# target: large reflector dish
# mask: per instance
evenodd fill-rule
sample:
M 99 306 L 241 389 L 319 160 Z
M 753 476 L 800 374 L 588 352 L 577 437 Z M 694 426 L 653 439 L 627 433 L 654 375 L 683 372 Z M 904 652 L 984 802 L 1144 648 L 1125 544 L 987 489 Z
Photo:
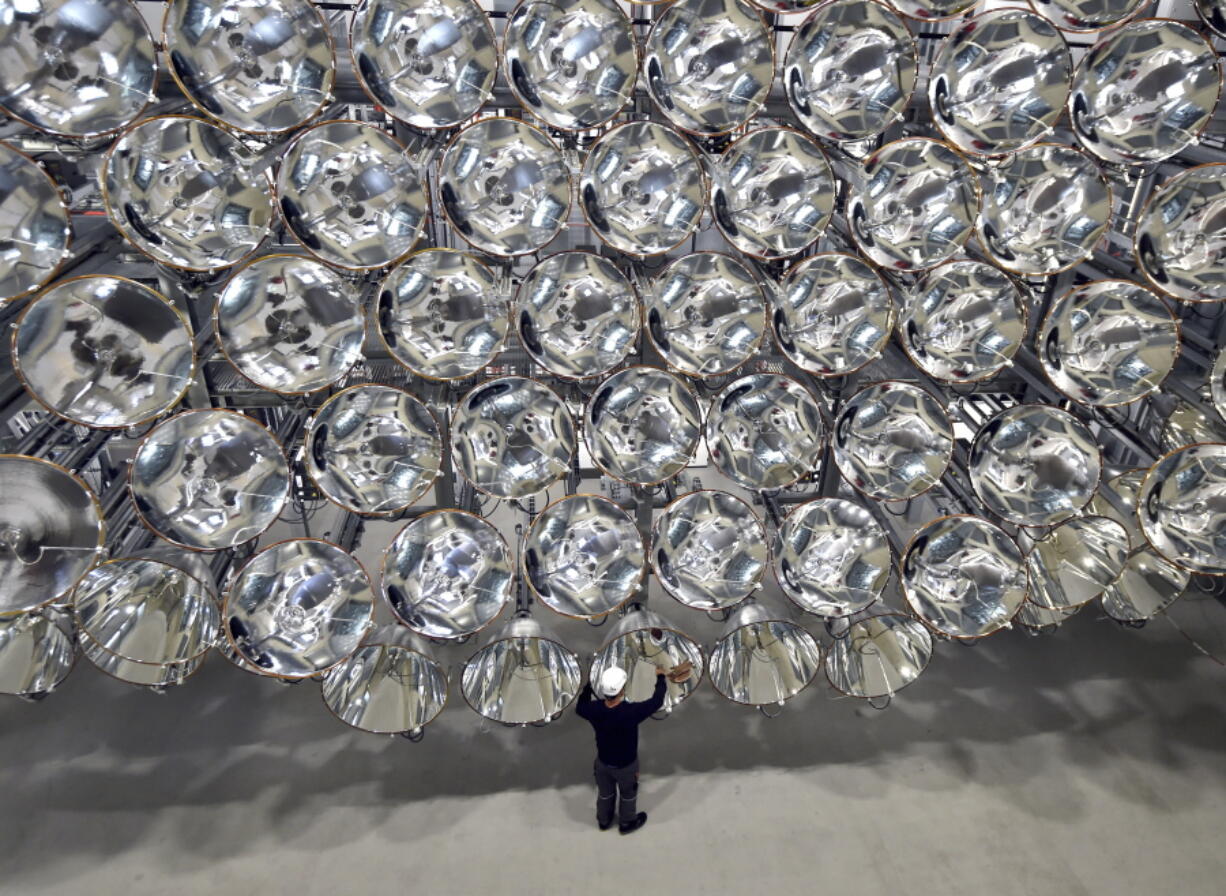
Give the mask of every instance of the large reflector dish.
M 1075 609 L 1098 597 L 1120 577 L 1129 556 L 1130 540 L 1126 527 L 1115 519 L 1099 516 L 1083 516 L 1070 519 L 1058 525 L 1037 541 L 1026 555 L 1030 586 L 1028 600 L 1044 609 L 1055 611 Z
M 495 633 L 489 642 L 469 659 L 462 672 L 461 687 L 463 696 L 473 710 L 486 718 L 508 725 L 542 723 L 554 719 L 575 699 L 582 685 L 582 674 L 577 655 L 553 638 L 534 618 L 520 616 L 513 619 Z
M 0 694 L 16 696 L 39 696 L 54 690 L 70 673 L 75 663 L 76 649 L 70 617 L 64 612 L 49 608 L 39 612 L 9 616 L 0 616 Z
M 1170 178 L 1152 193 L 1136 224 L 1135 247 L 1138 267 L 1153 286 L 1183 301 L 1205 302 L 1226 300 L 1226 163 L 1193 167 Z
M 419 731 L 442 711 L 447 699 L 448 681 L 445 669 L 431 657 L 426 646 L 409 632 L 397 626 L 386 626 L 374 632 L 347 660 L 332 668 L 325 676 L 321 688 L 325 704 L 339 720 L 357 729 L 378 734 L 391 734 Z
M 23 297 L 37 290 L 50 280 L 68 256 L 72 232 L 68 209 L 56 183 L 33 159 L 0 142 L 0 302 Z
M 1136 499 L 1137 513 L 1142 531 L 1150 544 L 1163 558 L 1183 569 L 1215 576 L 1226 575 L 1226 444 L 1197 444 L 1178 449 L 1159 460 L 1147 474 Z
M 835 689 L 848 696 L 870 699 L 888 698 L 917 679 L 927 666 L 933 654 L 932 636 L 922 623 L 908 616 L 897 614 L 879 614 L 860 620 L 850 625 L 845 635 L 835 640 L 827 653 L 825 667 L 828 679 Z
M 635 608 L 621 617 L 603 647 L 595 655 L 591 663 L 589 680 L 597 683 L 608 668 L 620 668 L 629 675 L 624 689 L 626 702 L 642 702 L 652 698 L 657 679 L 656 668 L 669 670 L 687 663 L 692 669 L 682 682 L 666 678 L 666 691 L 662 712 L 669 713 L 695 691 L 702 679 L 706 662 L 699 644 L 675 628 L 659 614 L 649 609 Z
M 722 636 L 713 648 L 710 658 L 709 673 L 712 684 L 721 695 L 737 703 L 754 706 L 783 702 L 802 691 L 821 670 L 822 652 L 819 644 L 804 628 L 780 617 L 760 603 L 750 602 L 739 608 L 729 617 Z

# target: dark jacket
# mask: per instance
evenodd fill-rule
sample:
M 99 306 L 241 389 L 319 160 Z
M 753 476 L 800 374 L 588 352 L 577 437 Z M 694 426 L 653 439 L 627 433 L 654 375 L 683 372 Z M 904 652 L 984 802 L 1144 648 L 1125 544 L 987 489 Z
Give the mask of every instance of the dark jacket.
M 587 720 L 595 730 L 598 759 L 606 765 L 618 768 L 628 766 L 637 759 L 638 725 L 662 708 L 667 690 L 666 678 L 662 675 L 657 677 L 654 693 L 650 699 L 640 702 L 629 702 L 624 700 L 612 709 L 594 695 L 590 682 L 585 685 L 579 696 L 576 711 L 579 716 Z

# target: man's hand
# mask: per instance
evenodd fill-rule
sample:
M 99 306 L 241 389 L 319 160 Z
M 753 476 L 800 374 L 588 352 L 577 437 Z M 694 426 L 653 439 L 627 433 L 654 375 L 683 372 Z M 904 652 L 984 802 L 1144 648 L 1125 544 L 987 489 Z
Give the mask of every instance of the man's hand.
M 661 676 L 665 676 L 669 674 L 669 670 L 667 670 L 661 666 L 655 666 L 657 677 Z
M 693 665 L 691 661 L 687 660 L 669 670 L 667 674 L 669 681 L 680 684 L 689 679 L 693 669 Z

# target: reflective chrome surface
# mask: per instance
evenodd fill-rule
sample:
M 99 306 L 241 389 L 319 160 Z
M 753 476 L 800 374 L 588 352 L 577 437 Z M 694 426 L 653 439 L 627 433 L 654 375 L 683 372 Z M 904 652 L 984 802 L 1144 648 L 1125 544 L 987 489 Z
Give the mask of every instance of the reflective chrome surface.
M 1152 193 L 1136 224 L 1135 245 L 1138 267 L 1153 286 L 1172 296 L 1185 301 L 1226 301 L 1226 210 L 1226 163 L 1193 167 L 1172 177 Z
M 797 30 L 787 50 L 782 72 L 788 101 L 800 122 L 816 136 L 837 141 L 851 141 L 877 135 L 902 115 L 918 78 L 914 38 L 903 21 L 891 8 L 875 0 L 834 0 L 817 8 Z
M 1219 414 L 1205 413 L 1197 406 L 1183 400 L 1177 400 L 1174 407 L 1165 420 L 1159 434 L 1159 447 L 1165 453 L 1180 447 L 1203 442 L 1217 442 L 1226 441 L 1226 426 Z
M 811 500 L 793 509 L 780 526 L 772 558 L 775 576 L 784 594 L 807 612 L 830 618 L 844 617 L 868 608 L 878 600 L 889 578 L 892 558 L 889 543 L 884 532 L 865 508 L 851 501 L 831 497 Z
M 284 157 L 277 175 L 277 195 L 286 224 L 302 245 L 325 262 L 349 269 L 372 269 L 394 264 L 408 253 L 420 237 L 428 214 L 427 198 L 416 162 L 398 141 L 376 126 L 353 121 L 328 121 L 305 130 L 297 136 Z
M 686 606 L 703 610 L 716 610 L 734 606 L 759 588 L 769 558 L 765 530 L 756 515 L 744 501 L 728 493 L 714 490 L 698 490 L 672 501 L 657 518 L 654 524 L 650 558 L 655 575 L 668 593 Z
M 1026 296 L 1011 278 L 993 266 L 976 261 L 959 260 L 945 263 L 927 272 L 903 302 L 897 325 L 901 343 L 912 363 L 933 379 L 956 384 L 988 379 L 1006 367 L 1025 339 L 1028 319 Z
M 994 261 L 1009 270 L 1037 276 L 1055 273 L 1087 259 L 1108 230 L 1112 215 L 1112 196 L 1106 177 L 1086 154 L 1068 146 L 1044 143 L 1020 151 L 998 164 L 988 166 L 982 176 L 983 204 L 976 230 L 985 252 Z
M 188 97 L 205 112 L 240 130 L 258 133 L 283 132 L 299 126 L 315 116 L 330 99 L 334 78 L 334 51 L 328 28 L 321 14 L 309 0 L 169 0 L 163 23 L 163 42 L 172 75 Z
M 1218 36 L 1226 37 L 1226 4 L 1219 0 L 1194 0 L 1193 5 L 1203 22 Z
M 701 435 L 702 415 L 697 399 L 683 380 L 665 371 L 647 366 L 634 366 L 618 372 L 603 382 L 593 393 L 586 407 L 583 430 L 588 450 L 595 465 L 613 478 L 644 485 L 657 483 L 680 473 L 691 460 Z
M 1174 366 L 1180 351 L 1180 334 L 1177 320 L 1164 302 L 1147 289 L 1129 281 L 1095 281 L 1072 289 L 1053 304 L 1039 331 L 1036 348 L 1046 375 L 1059 390 L 1078 402 L 1109 407 L 1135 401 L 1156 390 Z
M 233 547 L 259 535 L 279 517 L 290 487 L 290 469 L 279 444 L 267 430 L 245 415 L 220 409 L 183 412 L 158 425 L 139 446 L 130 469 L 130 487 L 134 504 L 149 527 L 168 541 L 193 549 L 212 551 Z
M 790 128 L 776 127 L 754 131 L 736 141 L 717 160 L 714 167 L 711 200 L 715 222 L 727 240 L 743 253 L 764 258 L 775 258 L 793 255 L 813 243 L 825 232 L 833 210 L 836 186 L 832 172 L 823 152 L 813 140 Z
M 1187 26 L 1171 20 L 1142 20 L 1117 29 L 1089 50 L 1078 66 L 1068 106 L 1073 133 L 1086 149 L 1105 161 L 1127 165 L 1138 165 L 1169 158 L 1193 142 L 1216 108 L 1221 85 L 1221 75 L 1216 54 L 1205 38 Z
M 130 242 L 159 262 L 183 269 L 214 270 L 235 264 L 254 252 L 269 231 L 275 214 L 268 176 L 251 169 L 255 159 L 230 132 L 197 118 L 169 116 L 142 121 L 121 136 L 106 157 L 102 175 L 103 197 L 110 220 Z
M 1018 613 L 1014 618 L 1015 622 L 1026 628 L 1036 632 L 1050 632 L 1057 628 L 1067 620 L 1078 613 L 1080 608 L 1060 610 L 1050 610 L 1027 601 L 1022 604 Z
M 654 24 L 644 46 L 643 70 L 649 92 L 662 113 L 678 128 L 705 134 L 723 134 L 744 124 L 763 107 L 774 77 L 774 38 L 757 10 L 744 0 L 679 0 L 667 7 Z
M 510 597 L 514 577 L 513 562 L 506 544 L 495 527 L 478 516 L 457 510 L 432 511 L 409 523 L 396 535 L 384 556 L 381 587 L 394 613 L 410 628 L 430 638 L 461 638 L 480 630 L 498 616 Z
M 778 345 L 787 357 L 803 369 L 820 376 L 839 376 L 859 369 L 880 356 L 893 328 L 897 312 L 886 284 L 873 268 L 857 257 L 838 253 L 822 253 L 802 260 L 789 270 L 772 297 L 771 316 L 773 331 Z
M 475 114 L 491 95 L 498 63 L 495 35 L 484 12 L 475 0 L 363 0 L 354 14 L 350 32 L 350 44 L 355 68 L 367 92 L 392 116 L 415 127 L 430 129 L 453 127 Z
M 0 455 L 0 617 L 26 612 L 64 597 L 93 565 L 104 558 L 104 525 L 100 508 L 90 487 L 82 480 L 50 462 L 18 455 Z
M 372 624 L 374 599 L 366 573 L 351 555 L 332 544 L 314 539 L 296 539 L 279 543 L 259 552 L 242 568 L 230 586 L 222 611 L 226 635 L 237 652 L 261 674 L 285 678 L 303 678 L 325 671 L 353 653 Z
M 765 331 L 765 294 L 757 278 L 740 262 L 728 255 L 716 252 L 698 252 L 678 259 L 656 277 L 644 301 L 646 330 L 653 343 L 666 363 L 683 373 L 696 376 L 715 376 L 734 371 L 758 349 Z
M 634 122 L 612 128 L 593 145 L 583 164 L 579 188 L 579 199 L 584 215 L 596 234 L 613 248 L 634 255 L 652 255 L 667 252 L 689 237 L 698 225 L 708 198 L 702 163 L 688 141 L 676 131 L 654 122 Z
M 1150 544 L 1162 557 L 1183 569 L 1210 575 L 1226 575 L 1226 444 L 1199 444 L 1181 448 L 1159 460 L 1147 474 L 1136 499 L 1137 513 L 1142 531 Z
M 998 413 L 979 430 L 971 446 L 968 458 L 968 472 L 976 494 L 988 509 L 1016 525 L 1045 526 L 1060 522 L 1076 514 L 1090 501 L 1098 485 L 1101 469 L 1100 450 L 1090 431 L 1068 412 L 1045 405 L 1024 404 Z
M 532 380 L 520 377 L 506 377 L 482 383 L 462 398 L 456 408 L 451 425 L 451 442 L 453 461 L 458 471 L 478 489 L 499 498 L 520 498 L 541 491 L 567 473 L 576 447 L 575 425 L 567 407 L 551 389 Z
M 134 425 L 156 417 L 178 403 L 190 385 L 195 366 L 193 335 L 189 324 L 161 294 L 134 281 L 112 276 L 90 276 L 63 281 L 47 290 L 28 306 L 14 331 L 12 356 L 15 369 L 29 393 L 58 415 L 89 427 L 120 427 Z
M 634 346 L 640 326 L 641 312 L 637 294 L 625 276 L 611 261 L 588 252 L 570 251 L 546 257 L 526 275 L 518 288 L 513 316 L 524 348 L 540 364 L 553 373 L 566 378 L 584 378 L 598 376 L 610 370 L 622 361 Z
M 213 595 L 205 583 L 178 569 L 159 562 L 135 558 L 124 558 L 106 562 L 90 571 L 72 593 L 74 615 L 78 626 L 98 648 L 123 660 L 144 665 L 163 666 L 188 662 L 201 656 L 216 644 L 220 636 L 220 612 Z
M 414 254 L 391 272 L 380 288 L 375 313 L 381 337 L 395 359 L 413 372 L 430 379 L 461 379 L 480 371 L 500 351 L 509 328 L 508 315 L 493 271 L 470 255 L 452 250 L 428 249 Z
M 1098 30 L 1121 22 L 1133 16 L 1146 4 L 1144 0 L 1028 0 L 1029 4 L 1062 29 L 1071 32 L 1082 32 Z
M 77 635 L 81 652 L 100 672 L 126 683 L 160 690 L 180 684 L 197 671 L 209 654 L 204 653 L 184 662 L 163 665 L 135 662 L 120 657 L 104 649 L 85 632 L 78 630 Z
M 305 470 L 326 496 L 352 512 L 365 514 L 392 513 L 417 502 L 431 487 L 442 463 L 443 443 L 438 423 L 427 407 L 410 393 L 394 387 L 366 383 L 343 390 L 324 403 L 312 418 L 303 441 Z
M 91 139 L 119 130 L 134 120 L 152 100 L 157 71 L 157 50 L 145 19 L 136 5 L 128 0 L 41 0 L 31 4 L 8 3 L 0 18 L 0 108 L 41 130 L 67 137 Z
M 416 732 L 435 718 L 442 710 L 447 700 L 448 680 L 445 668 L 431 657 L 425 645 L 399 626 L 386 626 L 373 633 L 357 651 L 325 675 L 321 687 L 324 702 L 340 720 L 357 729 L 378 734 Z
M 721 695 L 737 703 L 760 706 L 772 703 L 782 703 L 804 689 L 821 670 L 822 650 L 813 636 L 796 624 L 782 619 L 759 603 L 751 602 L 736 610 L 726 623 L 723 635 L 713 648 L 710 658 L 709 673 L 712 684 Z
M 847 216 L 853 236 L 868 260 L 892 270 L 919 270 L 936 265 L 957 253 L 970 237 L 979 210 L 978 181 L 965 160 L 947 145 L 924 137 L 892 141 L 868 157 L 849 188 Z
M 714 398 L 706 419 L 705 436 L 711 460 L 722 473 L 747 489 L 780 488 L 819 468 L 823 431 L 820 408 L 808 391 L 795 380 L 781 375 L 754 374 L 732 381 Z
M 283 393 L 307 393 L 338 382 L 363 356 L 365 320 L 358 292 L 339 274 L 318 261 L 295 255 L 272 255 L 258 258 L 237 270 L 218 294 L 213 321 L 221 348 L 238 371 L 261 388 Z
M 1222 419 L 1226 422 L 1226 347 L 1223 347 L 1218 353 L 1209 376 L 1210 394 L 1213 405 Z
M 886 381 L 863 388 L 847 401 L 835 422 L 832 444 L 834 460 L 843 476 L 856 488 L 877 500 L 891 501 L 908 499 L 929 489 L 942 477 L 949 463 L 953 444 L 953 430 L 945 410 L 933 396 L 919 386 L 897 381 Z
M 488 644 L 471 657 L 463 668 L 461 686 L 463 696 L 474 711 L 491 720 L 507 724 L 526 724 L 549 721 L 559 715 L 576 697 L 582 685 L 582 674 L 577 655 L 555 640 L 535 619 L 517 616 L 496 632 Z
M 937 631 L 955 638 L 976 638 L 991 634 L 1009 623 L 1020 608 L 1027 594 L 1027 574 L 1023 556 L 1014 541 L 999 527 L 979 517 L 959 515 L 939 518 L 924 526 L 913 538 L 902 559 L 901 570 L 903 593 L 912 610 Z
M 638 61 L 637 45 L 630 20 L 614 0 L 573 0 L 565 4 L 532 0 L 523 0 L 509 16 L 503 41 L 503 57 L 508 85 L 524 108 L 552 126 L 570 131 L 595 127 L 614 117 L 632 98 L 637 77 Z
M 563 615 L 590 619 L 605 615 L 630 599 L 637 590 L 645 569 L 644 545 L 634 521 L 626 511 L 608 499 L 594 495 L 574 495 L 559 500 L 545 509 L 534 519 L 523 543 L 521 560 L 525 580 L 542 602 Z
M 50 692 L 66 678 L 75 664 L 76 648 L 73 638 L 70 618 L 62 611 L 47 609 L 39 612 L 10 616 L 0 616 L 0 694 L 16 696 L 34 696 Z
M 642 702 L 651 699 L 656 683 L 656 667 L 671 669 L 686 663 L 691 665 L 693 671 L 683 681 L 677 682 L 667 679 L 663 712 L 670 712 L 696 689 L 701 682 L 706 664 L 700 644 L 676 629 L 663 617 L 651 610 L 639 608 L 630 611 L 620 618 L 603 647 L 595 654 L 590 667 L 590 680 L 597 683 L 606 669 L 617 667 L 629 674 L 624 696 L 627 702 Z
M 570 206 L 571 188 L 569 171 L 557 146 L 543 132 L 521 121 L 506 117 L 480 120 L 460 131 L 448 146 L 439 168 L 439 190 L 445 215 L 458 233 L 475 247 L 492 255 L 513 256 L 536 252 L 554 239 L 565 225 Z
M 71 228 L 68 210 L 56 184 L 33 160 L 0 142 L 0 302 L 22 297 L 38 289 L 50 280 L 68 255 L 71 238 Z
M 908 616 L 897 614 L 880 614 L 853 623 L 844 636 L 836 639 L 827 653 L 825 664 L 828 679 L 834 688 L 849 696 L 870 699 L 889 697 L 917 679 L 933 656 L 932 636 L 922 623 Z
M 941 45 L 928 82 L 928 96 L 934 123 L 951 144 L 965 152 L 991 154 L 1017 151 L 1035 142 L 1052 128 L 1062 112 L 1069 93 L 1073 64 L 1065 39 L 1051 22 L 1026 10 L 1015 8 L 989 11 L 964 20 Z
M 1126 527 L 1116 520 L 1102 516 L 1085 516 L 1070 519 L 1058 525 L 1036 542 L 1025 557 L 1030 586 L 1028 600 L 1047 610 L 1072 610 L 1098 597 L 1120 577 L 1129 556 L 1130 540 Z

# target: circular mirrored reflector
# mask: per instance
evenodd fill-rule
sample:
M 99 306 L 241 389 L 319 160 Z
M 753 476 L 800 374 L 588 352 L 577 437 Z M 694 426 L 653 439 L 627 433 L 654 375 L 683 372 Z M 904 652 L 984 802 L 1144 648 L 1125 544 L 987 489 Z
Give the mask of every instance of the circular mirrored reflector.
M 496 632 L 487 645 L 472 656 L 464 666 L 461 678 L 461 690 L 466 701 L 475 712 L 494 721 L 508 725 L 542 723 L 553 720 L 576 698 L 582 685 L 582 673 L 577 655 L 552 637 L 537 621 L 529 617 L 516 617 Z
M 1170 178 L 1152 193 L 1136 224 L 1135 251 L 1138 267 L 1153 286 L 1180 300 L 1202 302 L 1226 300 L 1226 163 L 1193 167 Z
M 57 184 L 33 159 L 0 142 L 0 303 L 27 296 L 51 280 L 69 254 L 72 232 L 68 208 Z
M 902 614 L 881 614 L 862 619 L 850 625 L 845 635 L 836 639 L 828 651 L 825 664 L 828 679 L 835 689 L 848 696 L 870 699 L 890 697 L 917 679 L 927 666 L 933 654 L 932 636 L 921 622 Z
M 712 684 L 722 696 L 737 703 L 754 706 L 785 702 L 805 688 L 822 668 L 822 653 L 820 645 L 806 630 L 792 622 L 779 618 L 760 603 L 752 602 L 734 611 L 725 626 L 723 635 L 713 648 L 710 659 L 709 673 Z

